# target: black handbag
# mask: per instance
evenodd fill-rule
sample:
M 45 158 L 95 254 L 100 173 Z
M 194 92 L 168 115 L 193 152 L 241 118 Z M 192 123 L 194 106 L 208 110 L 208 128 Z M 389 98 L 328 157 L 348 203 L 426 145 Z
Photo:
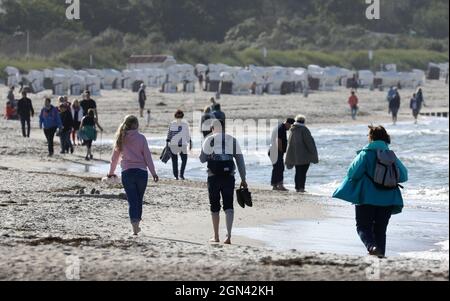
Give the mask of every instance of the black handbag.
M 172 155 L 172 153 L 170 148 L 168 144 L 169 143 L 167 143 L 161 154 L 160 159 L 163 163 L 167 164 L 167 162 L 171 159 Z
M 249 207 L 253 207 L 252 196 L 251 192 L 247 189 L 249 188 L 241 188 L 237 190 L 236 189 L 237 200 L 239 205 L 243 208 L 245 208 L 245 206 Z

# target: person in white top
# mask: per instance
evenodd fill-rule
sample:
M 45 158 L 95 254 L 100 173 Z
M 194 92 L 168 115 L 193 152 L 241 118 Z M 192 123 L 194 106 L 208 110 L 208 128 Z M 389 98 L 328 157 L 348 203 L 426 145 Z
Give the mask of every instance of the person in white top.
M 188 157 L 188 146 L 190 151 L 192 148 L 192 144 L 189 126 L 187 122 L 183 120 L 184 116 L 184 112 L 178 109 L 175 115 L 175 120 L 170 124 L 168 133 L 167 138 L 167 142 L 169 146 L 172 153 L 172 158 L 173 174 L 176 180 L 182 179 L 183 180 L 185 179 L 184 175 L 187 163 Z M 180 171 L 178 168 L 178 155 L 181 157 L 182 163 Z

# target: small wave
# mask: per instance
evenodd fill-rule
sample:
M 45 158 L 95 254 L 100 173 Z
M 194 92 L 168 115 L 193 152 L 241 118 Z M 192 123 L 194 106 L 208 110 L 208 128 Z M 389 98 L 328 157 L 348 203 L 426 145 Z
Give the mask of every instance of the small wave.
M 448 262 L 445 264 L 448 264 L 449 260 L 449 240 L 441 242 L 435 244 L 435 246 L 439 248 L 440 249 L 432 249 L 428 251 L 418 252 L 410 252 L 400 253 L 400 255 L 405 257 L 412 258 L 431 260 L 434 260 Z

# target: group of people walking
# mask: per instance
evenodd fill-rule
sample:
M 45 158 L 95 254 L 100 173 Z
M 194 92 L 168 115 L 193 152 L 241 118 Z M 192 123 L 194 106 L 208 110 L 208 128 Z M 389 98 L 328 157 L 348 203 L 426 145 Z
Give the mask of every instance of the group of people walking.
M 332 196 L 353 203 L 356 208 L 357 231 L 369 254 L 381 257 L 386 255 L 386 233 L 391 215 L 402 212 L 403 202 L 400 183 L 408 181 L 408 170 L 389 148 L 391 139 L 385 128 L 370 126 L 368 136 L 369 144 L 357 153 L 343 182 Z M 215 243 L 219 242 L 220 211 L 224 210 L 227 233 L 225 244 L 231 244 L 232 230 L 234 219 L 234 196 L 236 185 L 235 174 L 239 173 L 241 180 L 239 187 L 248 189 L 246 166 L 244 156 L 237 139 L 226 133 L 226 119 L 220 105 L 215 99 L 211 99 L 211 105 L 205 108 L 201 126 L 204 138 L 199 159 L 201 163 L 207 164 L 207 178 L 209 202 L 214 236 L 211 241 Z M 144 197 L 150 173 L 155 183 L 159 180 L 146 137 L 139 130 L 139 118 L 129 114 L 117 129 L 108 178 L 117 178 L 115 173 L 120 160 L 122 172 L 121 179 L 126 193 L 129 206 L 129 215 L 134 235 L 138 235 L 141 231 L 140 224 L 142 220 Z M 288 118 L 274 129 L 269 154 L 273 167 L 271 183 L 274 191 L 288 191 L 284 185 L 284 169 L 295 169 L 295 188 L 298 193 L 304 193 L 308 170 L 312 164 L 319 164 L 319 156 L 316 144 L 311 132 L 306 125 L 306 116 L 299 115 L 294 118 Z M 53 140 L 58 129 L 61 140 L 61 153 L 72 152 L 76 137 L 80 137 L 87 149 L 86 161 L 92 159 L 91 147 L 98 128 L 103 131 L 98 122 L 96 102 L 90 98 L 90 93 L 86 91 L 82 102 L 75 100 L 72 105 L 65 97 L 60 98 L 58 107 L 52 106 L 50 98 L 45 99 L 45 105 L 39 114 L 39 126 L 43 129 L 48 142 L 49 156 L 53 155 Z M 184 111 L 177 110 L 174 121 L 170 123 L 167 136 L 167 146 L 170 148 L 174 178 L 185 180 L 185 172 L 189 151 L 193 147 L 188 123 L 184 119 Z M 24 92 L 18 106 L 24 138 L 30 136 L 30 119 L 34 114 L 32 102 Z M 420 89 L 411 100 L 411 108 L 417 117 L 423 104 L 423 94 Z M 350 102 L 354 107 L 359 104 L 354 91 Z M 181 157 L 181 170 L 177 168 Z M 140 99 L 144 97 L 140 92 Z
M 98 122 L 96 102 L 91 97 L 89 91 L 85 91 L 81 102 L 76 99 L 71 104 L 67 96 L 62 96 L 58 98 L 58 104 L 54 106 L 50 97 L 44 99 L 44 105 L 39 114 L 39 128 L 42 129 L 46 138 L 48 147 L 48 157 L 54 156 L 54 136 L 59 136 L 61 148 L 60 154 L 73 153 L 75 145 L 85 145 L 87 148 L 86 160 L 93 160 L 92 145 L 97 135 L 97 128 L 103 131 L 103 129 Z M 35 112 L 32 101 L 28 96 L 26 91 L 22 90 L 21 94 L 22 98 L 17 101 L 17 112 L 21 125 L 22 134 L 24 138 L 29 138 L 31 133 L 31 118 L 35 117 Z M 10 102 L 15 99 L 14 92 L 14 88 L 11 88 L 8 94 L 8 101 Z
M 225 212 L 226 217 L 227 237 L 224 244 L 231 244 L 231 237 L 234 218 L 234 206 L 235 174 L 237 169 L 241 178 L 240 187 L 247 189 L 245 160 L 238 142 L 234 137 L 225 133 L 225 122 L 221 119 L 212 118 L 207 120 L 210 132 L 205 138 L 199 159 L 201 163 L 206 163 L 208 168 L 208 190 L 214 235 L 211 242 L 220 242 L 219 232 L 220 214 L 222 208 Z M 120 159 L 122 170 L 121 177 L 129 205 L 129 215 L 134 235 L 138 235 L 141 230 L 140 225 L 142 218 L 143 199 L 147 187 L 148 177 L 148 172 L 150 172 L 155 182 L 159 180 L 146 138 L 139 131 L 139 121 L 137 117 L 129 114 L 124 120 L 117 130 L 108 178 L 117 178 L 115 172 Z M 186 166 L 188 147 L 192 147 L 192 143 L 187 122 L 183 121 L 184 113 L 179 109 L 175 114 L 176 120 L 170 124 L 167 142 L 171 150 L 175 179 L 184 179 L 184 171 Z M 178 170 L 178 156 L 182 157 L 182 164 L 181 171 Z
M 369 144 L 358 152 L 343 182 L 332 197 L 354 203 L 357 232 L 370 255 L 384 257 L 386 253 L 386 233 L 391 216 L 400 213 L 404 207 L 399 184 L 408 181 L 408 170 L 389 148 L 391 139 L 385 128 L 381 126 L 376 127 L 370 126 L 368 136 Z M 232 229 L 234 221 L 234 193 L 236 186 L 235 173 L 239 173 L 241 180 L 240 187 L 247 188 L 245 160 L 238 141 L 232 136 L 225 133 L 225 122 L 213 117 L 202 121 L 202 129 L 210 128 L 210 132 L 204 139 L 199 160 L 207 165 L 207 180 L 210 209 L 214 235 L 210 242 L 219 243 L 220 210 L 224 210 L 227 233 L 225 244 L 231 244 Z M 115 172 L 120 159 L 122 168 L 122 183 L 126 192 L 129 205 L 129 213 L 134 235 L 139 235 L 143 209 L 143 201 L 147 185 L 149 171 L 155 183 L 159 180 L 146 138 L 139 131 L 139 121 L 137 117 L 129 115 L 118 128 L 108 178 L 116 178 Z M 318 164 L 319 158 L 315 142 L 310 131 L 306 126 L 306 117 L 299 115 L 295 118 L 289 118 L 274 130 L 272 145 L 269 154 L 273 163 L 272 183 L 274 190 L 286 190 L 283 184 L 283 175 L 285 167 L 296 170 L 296 191 L 305 192 L 306 174 L 311 164 Z M 169 127 L 168 143 L 178 149 L 180 153 L 186 153 L 188 145 L 191 144 L 187 123 L 182 120 L 183 112 L 177 111 L 175 115 L 176 119 Z
M 391 87 L 388 92 L 386 99 L 388 103 L 388 112 L 392 117 L 392 121 L 395 126 L 398 121 L 398 114 L 400 110 L 401 106 L 401 101 L 402 99 L 398 87 Z M 419 88 L 416 93 L 415 92 L 410 100 L 410 108 L 416 125 L 418 122 L 418 118 L 423 107 L 426 106 L 423 92 L 422 88 Z M 352 90 L 349 98 L 348 103 L 350 107 L 352 119 L 356 120 L 358 114 L 359 108 L 359 99 L 356 94 L 356 90 Z

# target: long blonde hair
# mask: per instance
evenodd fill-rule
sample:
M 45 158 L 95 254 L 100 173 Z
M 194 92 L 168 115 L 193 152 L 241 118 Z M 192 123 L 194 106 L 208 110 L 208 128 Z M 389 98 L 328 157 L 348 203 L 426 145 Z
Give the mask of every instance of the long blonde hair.
M 115 148 L 122 152 L 123 148 L 123 142 L 126 135 L 128 131 L 133 130 L 137 130 L 139 127 L 139 121 L 137 117 L 133 115 L 127 115 L 121 125 L 119 127 L 116 133 L 116 139 Z

